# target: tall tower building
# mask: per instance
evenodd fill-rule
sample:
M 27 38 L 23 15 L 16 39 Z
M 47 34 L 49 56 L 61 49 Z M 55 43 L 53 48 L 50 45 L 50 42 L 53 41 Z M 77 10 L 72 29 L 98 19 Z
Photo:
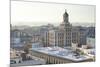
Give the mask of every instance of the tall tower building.
M 72 42 L 72 26 L 69 22 L 69 16 L 66 10 L 65 9 L 65 13 L 63 15 L 63 21 L 61 25 L 60 23 L 60 29 L 64 31 L 64 46 L 71 46 Z

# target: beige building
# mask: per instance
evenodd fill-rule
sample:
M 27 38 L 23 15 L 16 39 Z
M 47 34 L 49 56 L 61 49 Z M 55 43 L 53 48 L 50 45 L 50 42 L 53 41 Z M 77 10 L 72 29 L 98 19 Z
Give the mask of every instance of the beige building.
M 65 12 L 63 16 L 63 23 L 60 24 L 60 28 L 64 33 L 64 46 L 71 46 L 72 42 L 72 26 L 69 22 L 69 16 L 67 12 L 66 13 L 66 9 Z
M 44 31 L 43 37 L 42 42 L 43 40 L 44 47 L 50 46 L 49 45 L 49 31 L 47 30 L 48 31 Z
M 56 46 L 63 47 L 64 45 L 64 32 L 60 30 L 50 30 L 49 33 L 49 46 Z
M 35 43 L 39 42 L 40 43 L 41 42 L 40 35 L 36 34 L 34 34 L 32 38 L 31 42 Z
M 64 15 L 63 16 L 63 21 L 58 28 L 53 27 L 55 26 L 49 24 L 46 26 L 41 27 L 40 34 L 41 35 L 34 35 L 33 38 L 33 42 L 37 42 L 41 41 L 41 43 L 42 43 L 44 47 L 53 46 L 65 47 L 69 46 L 70 47 L 72 43 L 72 26 L 69 22 L 69 16 L 67 12 L 65 11 Z
M 60 24 L 59 29 L 51 30 L 49 32 L 49 45 L 52 46 L 50 45 L 54 46 L 58 46 L 62 47 L 71 46 L 72 42 L 72 26 L 69 22 L 69 16 L 67 12 L 65 11 L 64 15 L 63 16 L 63 22 Z

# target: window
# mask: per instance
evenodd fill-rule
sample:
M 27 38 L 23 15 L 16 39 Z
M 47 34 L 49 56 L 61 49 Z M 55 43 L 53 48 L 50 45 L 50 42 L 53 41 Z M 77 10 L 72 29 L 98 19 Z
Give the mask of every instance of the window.
M 15 64 L 17 62 L 14 60 L 10 60 L 10 64 Z
M 21 61 L 18 62 L 21 63 Z

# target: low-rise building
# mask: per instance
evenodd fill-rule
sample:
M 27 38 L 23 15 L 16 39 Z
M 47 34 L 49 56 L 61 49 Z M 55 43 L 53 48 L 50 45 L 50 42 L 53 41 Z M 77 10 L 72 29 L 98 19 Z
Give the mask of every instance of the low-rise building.
M 32 43 L 32 48 L 37 48 L 42 47 L 44 46 L 40 43 L 38 42 L 36 43 Z
M 13 49 L 11 49 L 10 54 L 10 65 L 11 67 L 24 66 L 37 65 L 41 65 L 46 64 L 46 61 L 43 59 L 37 58 L 39 57 L 31 56 L 30 54 L 26 54 L 24 51 L 17 51 Z
M 16 49 L 11 49 L 10 52 L 10 64 L 17 64 L 22 62 L 22 59 L 20 55 L 20 52 L 15 50 Z
M 79 50 L 85 54 L 90 57 L 95 61 L 95 49 L 93 48 L 88 48 L 90 49 L 84 48 L 79 48 Z
M 70 48 L 65 49 L 60 47 L 56 47 L 58 46 L 54 47 L 48 47 L 34 48 L 30 49 L 30 54 L 37 57 L 44 59 L 47 61 L 47 64 L 55 64 L 68 63 L 75 63 L 79 62 L 92 61 L 92 58 L 88 57 L 90 56 L 84 55 L 79 55 L 76 53 L 74 52 L 76 51 L 74 51 Z
M 89 37 L 87 39 L 87 46 L 91 48 L 95 48 L 95 38 Z
M 35 57 L 33 56 L 31 60 L 21 61 L 23 62 L 10 64 L 11 67 L 24 66 L 31 66 L 38 65 L 42 65 L 46 64 L 46 61 L 43 59 L 39 59 L 41 58 Z
M 23 47 L 25 43 L 30 42 L 30 41 L 32 37 L 28 34 L 20 30 L 16 29 L 12 30 L 11 29 L 10 36 L 10 47 L 13 48 L 23 48 Z

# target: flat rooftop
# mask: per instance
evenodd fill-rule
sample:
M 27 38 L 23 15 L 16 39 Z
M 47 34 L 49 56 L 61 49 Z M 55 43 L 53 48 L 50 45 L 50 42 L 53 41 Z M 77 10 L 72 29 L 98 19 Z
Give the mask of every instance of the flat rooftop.
M 54 56 L 66 59 L 69 60 L 67 59 L 78 62 L 79 61 L 84 61 L 92 58 L 88 57 L 90 56 L 82 55 L 77 55 L 76 57 L 76 54 L 72 49 L 68 48 L 65 49 L 60 47 L 41 47 L 37 48 L 34 48 L 30 49 L 41 53 L 42 53 Z

